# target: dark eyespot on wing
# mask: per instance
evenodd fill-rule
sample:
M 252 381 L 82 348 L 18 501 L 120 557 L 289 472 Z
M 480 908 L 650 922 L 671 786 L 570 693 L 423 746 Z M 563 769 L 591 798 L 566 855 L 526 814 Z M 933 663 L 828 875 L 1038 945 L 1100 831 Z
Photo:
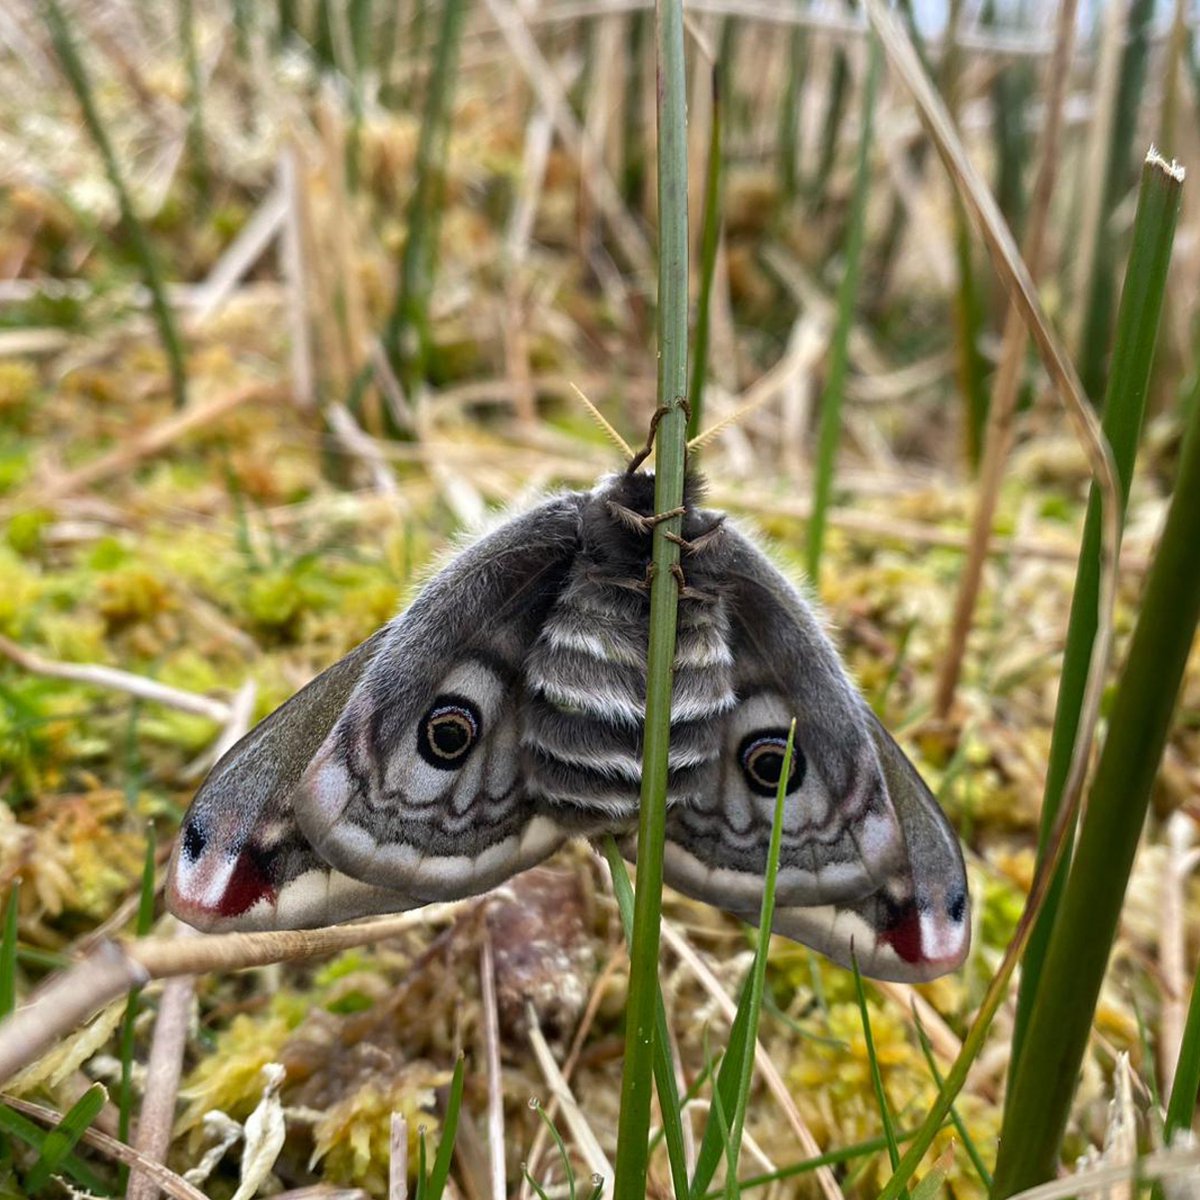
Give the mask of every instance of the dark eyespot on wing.
M 187 822 L 183 833 L 182 850 L 187 859 L 194 862 L 198 860 L 207 845 L 208 839 L 198 821 L 194 817 Z
M 423 760 L 438 770 L 458 770 L 465 762 L 470 752 L 483 736 L 483 717 L 477 705 L 461 695 L 440 695 L 418 721 L 417 748 Z

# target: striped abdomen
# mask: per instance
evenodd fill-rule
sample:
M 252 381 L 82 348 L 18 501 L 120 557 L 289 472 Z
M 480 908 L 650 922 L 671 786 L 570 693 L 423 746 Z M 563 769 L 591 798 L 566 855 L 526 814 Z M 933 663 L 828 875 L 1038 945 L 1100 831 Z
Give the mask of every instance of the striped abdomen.
M 522 724 L 522 748 L 531 795 L 556 806 L 556 818 L 588 825 L 590 815 L 635 819 L 640 788 L 645 696 L 649 606 L 646 592 L 597 579 L 595 569 L 580 563 L 554 606 L 526 663 Z M 735 704 L 727 615 L 721 597 L 708 601 L 685 600 L 680 603 L 673 689 L 669 800 L 676 801 L 708 789 L 721 754 L 723 717 Z M 575 819 L 570 809 L 583 809 Z

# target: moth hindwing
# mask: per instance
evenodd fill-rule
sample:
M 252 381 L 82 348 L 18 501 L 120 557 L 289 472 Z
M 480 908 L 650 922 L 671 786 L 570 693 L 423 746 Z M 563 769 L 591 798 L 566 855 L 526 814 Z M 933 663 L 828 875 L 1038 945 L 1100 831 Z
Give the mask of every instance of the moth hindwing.
M 614 832 L 629 844 L 637 819 L 645 713 L 649 570 L 654 509 L 652 476 L 626 473 L 605 479 L 591 492 L 562 494 L 506 522 L 451 559 L 394 620 L 260 724 L 218 764 L 193 801 L 171 866 L 169 902 L 183 919 L 208 927 L 305 926 L 479 893 L 549 855 L 569 836 Z M 967 905 L 961 857 L 946 821 L 915 772 L 853 687 L 820 623 L 802 596 L 751 539 L 699 504 L 699 482 L 689 479 L 682 525 L 683 572 L 673 684 L 665 873 L 674 887 L 742 915 L 757 912 L 787 727 L 797 720 L 796 746 L 787 787 L 775 927 L 845 961 L 851 937 L 863 968 L 915 979 L 953 966 L 966 951 Z

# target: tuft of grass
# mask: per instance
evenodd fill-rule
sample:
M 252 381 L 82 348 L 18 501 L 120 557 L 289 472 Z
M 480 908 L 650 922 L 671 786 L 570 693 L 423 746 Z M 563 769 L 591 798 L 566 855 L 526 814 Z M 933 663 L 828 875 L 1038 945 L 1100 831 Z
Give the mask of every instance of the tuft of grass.
M 865 223 L 875 100 L 881 70 L 882 56 L 878 40 L 873 33 L 870 37 L 870 54 L 864 95 L 855 184 L 846 242 L 844 271 L 838 292 L 836 322 L 831 346 L 829 370 L 820 411 L 817 458 L 814 479 L 813 507 L 807 530 L 806 568 L 813 586 L 818 587 L 828 508 L 831 500 L 836 457 L 841 431 L 841 409 L 849 361 L 849 341 L 858 291 L 860 267 L 865 236 Z
M 0 1102 L 0 1132 L 25 1143 L 39 1154 L 39 1161 L 45 1161 L 49 1152 L 55 1160 L 55 1170 L 70 1177 L 77 1184 L 93 1195 L 104 1196 L 113 1194 L 102 1178 L 86 1163 L 71 1153 L 74 1143 L 61 1153 L 47 1146 L 55 1131 L 45 1131 L 28 1118 Z M 33 1188 L 27 1185 L 27 1194 L 33 1194 Z
M 631 963 L 614 1188 L 615 1200 L 644 1200 L 648 1162 L 648 1140 L 654 1049 L 657 1040 L 658 966 L 672 684 L 678 610 L 678 585 L 673 572 L 679 562 L 679 546 L 666 535 L 679 536 L 679 516 L 659 520 L 653 534 L 646 705 L 638 836 L 634 923 L 630 954 Z M 660 0 L 657 10 L 659 271 L 658 276 L 658 408 L 655 508 L 661 515 L 679 507 L 683 500 L 686 447 L 688 248 L 686 108 L 682 0 Z
M 64 1161 L 100 1113 L 108 1099 L 107 1091 L 101 1084 L 95 1083 L 84 1092 L 55 1128 L 47 1132 L 37 1161 L 25 1179 L 25 1184 L 30 1194 L 35 1194 L 49 1182 L 52 1176 L 61 1169 Z
M 1002 1128 L 992 1196 L 999 1200 L 1053 1176 L 1128 880 L 1191 645 L 1200 617 L 1200 502 L 1200 416 L 1193 414 L 1181 455 L 1179 473 L 1161 542 L 1148 578 L 1140 614 L 1110 714 L 1109 731 L 1099 758 L 1074 861 L 1048 948 Z
M 90 81 L 59 0 L 44 0 L 43 14 L 57 55 L 80 108 L 89 135 L 101 157 L 108 179 L 117 197 L 122 223 L 142 270 L 143 278 L 150 295 L 152 311 L 167 358 L 175 406 L 182 409 L 187 404 L 187 380 L 183 349 L 167 299 L 158 261 L 144 227 L 137 215 L 113 148 L 95 102 Z
M 1112 448 L 1123 521 L 1139 443 L 1183 182 L 1156 156 L 1144 164 L 1132 246 L 1122 294 L 1110 377 L 1102 415 L 1102 429 Z M 1039 862 L 1045 857 L 1051 833 L 1059 811 L 1075 745 L 1094 640 L 1098 629 L 1101 525 L 1100 499 L 1094 490 L 1090 496 L 1068 626 L 1044 792 L 1039 835 Z M 1022 1054 L 1025 1028 L 1039 999 L 1041 970 L 1069 866 L 1068 856 L 1057 871 L 1023 958 L 1009 1079 L 1013 1079 Z

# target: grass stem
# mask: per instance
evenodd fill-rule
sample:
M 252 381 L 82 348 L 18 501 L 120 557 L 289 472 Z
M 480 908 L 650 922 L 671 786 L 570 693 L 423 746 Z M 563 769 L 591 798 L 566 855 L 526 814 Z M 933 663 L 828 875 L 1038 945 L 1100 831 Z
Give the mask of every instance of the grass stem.
M 651 587 L 647 685 L 633 936 L 614 1192 L 615 1200 L 645 1200 L 648 1159 L 648 1138 L 656 1026 L 662 878 L 672 694 L 672 670 L 676 638 L 678 587 L 673 570 L 679 562 L 679 546 L 666 535 L 679 535 L 680 519 L 674 516 L 655 525 L 652 550 L 654 573 Z M 659 514 L 679 507 L 683 500 L 686 445 L 688 254 L 686 96 L 682 0 L 659 0 L 657 11 L 659 259 L 658 292 L 658 395 L 661 418 L 657 428 L 655 504 Z

